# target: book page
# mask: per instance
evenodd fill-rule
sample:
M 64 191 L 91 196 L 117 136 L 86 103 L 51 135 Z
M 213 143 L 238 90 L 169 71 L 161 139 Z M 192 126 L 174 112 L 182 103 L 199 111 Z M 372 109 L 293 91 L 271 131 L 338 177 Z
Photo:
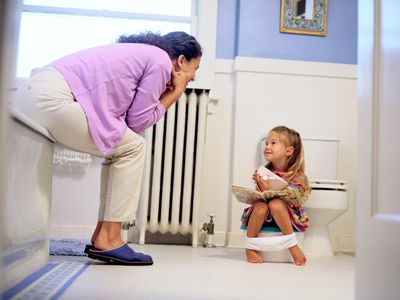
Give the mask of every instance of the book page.
M 265 180 L 269 179 L 270 185 L 270 190 L 281 190 L 287 186 L 288 184 L 285 180 L 274 173 L 265 167 L 261 165 L 257 171 L 259 175 L 260 174 L 262 176 L 263 180 Z
M 258 201 L 263 201 L 267 202 L 270 199 L 276 197 L 280 197 L 284 196 L 288 193 L 284 191 L 277 191 L 269 190 L 262 192 L 257 191 L 249 188 L 232 185 L 231 190 L 234 195 L 239 202 L 253 205 L 252 204 Z
M 263 199 L 263 195 L 261 192 L 248 188 L 236 186 L 232 185 L 231 188 L 232 192 L 238 201 L 244 203 L 248 204 L 252 204 L 255 202 Z

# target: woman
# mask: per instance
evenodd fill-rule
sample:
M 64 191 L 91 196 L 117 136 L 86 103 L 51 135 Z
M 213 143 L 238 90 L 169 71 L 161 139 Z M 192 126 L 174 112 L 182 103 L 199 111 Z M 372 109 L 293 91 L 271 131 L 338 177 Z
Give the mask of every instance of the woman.
M 92 258 L 110 262 L 133 265 L 153 264 L 152 258 L 148 255 L 136 252 L 123 242 L 121 236 L 121 223 L 134 221 L 139 198 L 145 155 L 145 140 L 140 134 L 159 120 L 170 106 L 178 100 L 185 90 L 188 83 L 195 78 L 195 73 L 199 66 L 202 53 L 201 47 L 194 37 L 183 32 L 172 32 L 162 36 L 151 33 L 119 37 L 118 43 L 85 50 L 59 59 L 45 67 L 34 71 L 31 77 L 19 90 L 14 103 L 21 111 L 46 128 L 57 141 L 69 148 L 104 158 L 101 174 L 101 186 L 98 222 L 91 240 L 93 245 L 86 248 L 85 252 Z

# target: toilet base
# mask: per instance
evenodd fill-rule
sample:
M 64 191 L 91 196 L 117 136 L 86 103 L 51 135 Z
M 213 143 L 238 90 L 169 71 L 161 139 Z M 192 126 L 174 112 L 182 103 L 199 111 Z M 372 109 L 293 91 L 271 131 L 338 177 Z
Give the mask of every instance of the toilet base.
M 332 246 L 330 239 L 328 227 L 327 225 L 322 225 L 314 224 L 306 230 L 304 234 L 303 249 L 306 256 L 333 256 L 334 254 Z

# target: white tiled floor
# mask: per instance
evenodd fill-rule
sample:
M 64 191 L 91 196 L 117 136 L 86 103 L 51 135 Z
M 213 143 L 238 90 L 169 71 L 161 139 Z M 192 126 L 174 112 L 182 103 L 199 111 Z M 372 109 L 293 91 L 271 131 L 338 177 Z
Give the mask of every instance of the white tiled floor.
M 127 266 L 111 266 L 95 261 L 66 291 L 59 299 L 174 299 L 280 299 L 316 299 L 320 300 L 339 299 L 343 300 L 354 299 L 354 286 L 355 258 L 350 255 L 339 254 L 333 257 L 325 258 L 309 258 L 306 267 L 298 267 L 288 263 L 276 263 L 250 264 L 246 262 L 243 249 L 223 248 L 193 248 L 189 246 L 161 245 L 146 245 L 142 246 L 133 244 L 135 250 L 144 252 L 153 255 L 154 265 L 137 267 Z M 70 260 L 93 261 L 83 257 L 73 257 L 51 256 L 50 261 Z

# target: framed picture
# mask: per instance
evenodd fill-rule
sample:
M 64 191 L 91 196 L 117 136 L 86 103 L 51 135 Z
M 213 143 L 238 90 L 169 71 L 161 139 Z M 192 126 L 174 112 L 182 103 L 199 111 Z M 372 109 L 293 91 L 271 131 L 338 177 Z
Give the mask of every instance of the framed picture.
M 281 0 L 281 8 L 280 31 L 283 33 L 289 33 L 309 35 L 326 36 L 327 10 L 328 0 Z

